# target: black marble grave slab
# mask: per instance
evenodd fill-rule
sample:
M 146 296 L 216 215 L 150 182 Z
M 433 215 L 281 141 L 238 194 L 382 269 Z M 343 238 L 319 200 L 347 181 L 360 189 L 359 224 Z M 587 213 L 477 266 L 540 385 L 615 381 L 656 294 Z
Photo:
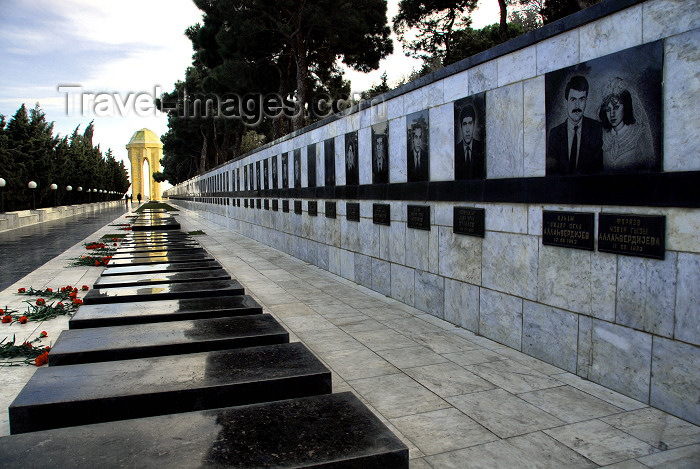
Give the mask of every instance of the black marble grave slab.
M 276 467 L 282 469 L 310 468 L 405 469 L 409 468 L 408 449 L 395 435 L 350 392 L 344 392 L 235 407 L 150 417 L 19 434 L 0 438 L 0 458 L 5 469 L 24 469 L 36 467 L 91 469 L 98 467 L 170 468 L 197 469 L 205 467 L 228 468 Z
M 279 209 L 279 203 L 278 199 L 273 199 L 272 202 L 272 210 L 274 211 L 278 211 Z
M 294 213 L 298 215 L 302 214 L 302 201 L 300 200 L 295 200 L 294 203 Z
M 665 256 L 666 217 L 662 215 L 647 215 L 599 213 L 598 218 L 598 251 L 625 255 L 651 258 L 664 260 Z
M 134 233 L 122 239 L 125 243 L 141 241 L 152 241 L 156 240 L 161 241 L 173 241 L 192 240 L 191 236 L 181 231 L 172 231 L 168 232 L 146 232 Z
M 282 203 L 282 209 L 283 213 L 288 213 L 289 211 L 289 201 L 287 200 L 283 200 Z
M 205 270 L 220 269 L 221 265 L 212 258 L 197 261 L 193 261 L 189 263 L 175 263 L 171 264 L 167 263 L 141 265 L 137 266 L 125 266 L 117 267 L 108 265 L 106 269 L 102 272 L 102 277 L 114 275 L 139 275 L 145 273 L 185 272 L 190 271 L 200 271 Z
M 90 290 L 83 299 L 85 304 L 119 303 L 141 301 L 156 301 L 170 299 L 199 298 L 208 297 L 238 295 L 244 294 L 244 287 L 236 280 L 219 280 L 213 281 L 185 283 L 163 284 L 148 286 L 121 287 Z
M 214 260 L 205 250 L 199 253 L 192 253 L 185 254 L 171 253 L 165 256 L 142 258 L 120 259 L 112 260 L 108 263 L 112 267 L 158 264 L 181 263 L 189 263 L 193 261 Z
M 551 211 L 543 210 L 542 215 L 542 244 L 594 251 L 594 213 L 590 212 Z
M 285 343 L 289 343 L 289 334 L 270 314 L 244 316 L 145 324 L 66 330 L 61 332 L 49 355 L 49 366 L 57 366 L 181 354 Z
M 180 223 L 176 222 L 155 222 L 153 223 L 149 223 L 139 224 L 141 223 L 132 224 L 132 231 L 144 231 L 179 230 L 181 227 Z
M 98 289 L 133 286 L 149 286 L 159 284 L 169 284 L 195 282 L 202 282 L 218 280 L 231 280 L 230 275 L 223 269 L 218 269 L 214 270 L 196 271 L 165 273 L 154 273 L 139 275 L 115 275 L 98 278 L 93 285 L 93 289 Z
M 390 204 L 373 204 L 373 223 L 383 225 L 390 226 Z
M 336 202 L 334 201 L 326 201 L 325 204 L 325 214 L 326 218 L 336 218 L 337 212 Z
M 408 228 L 426 230 L 430 231 L 431 227 L 430 222 L 430 206 L 407 205 L 407 224 Z
M 485 233 L 485 209 L 468 207 L 453 207 L 453 233 L 458 234 L 469 235 L 479 237 L 484 237 Z
M 136 252 L 116 253 L 112 256 L 112 261 L 116 261 L 122 259 L 134 259 L 147 258 L 160 257 L 172 255 L 187 255 L 205 253 L 207 252 L 201 247 L 191 247 L 190 249 L 184 250 L 171 251 L 167 249 L 149 250 Z
M 349 221 L 360 222 L 360 203 L 346 202 L 346 219 Z
M 200 353 L 41 368 L 37 370 L 9 407 L 10 432 L 13 434 L 94 423 L 263 402 L 331 393 L 331 373 L 302 343 L 291 343 Z
M 262 314 L 262 307 L 251 297 L 247 295 L 232 295 L 219 297 L 171 300 L 155 302 L 138 302 L 90 305 L 81 306 L 78 311 L 69 321 L 69 329 L 78 329 L 136 324 L 157 323 L 175 321 Z
M 126 246 L 122 246 L 117 249 L 116 254 L 126 254 L 146 252 L 151 252 L 159 250 L 176 251 L 186 251 L 202 247 L 198 243 L 193 242 L 194 243 L 155 243 L 133 244 Z
M 316 201 L 309 201 L 307 207 L 307 211 L 309 216 L 314 216 L 314 217 L 318 215 L 318 202 Z

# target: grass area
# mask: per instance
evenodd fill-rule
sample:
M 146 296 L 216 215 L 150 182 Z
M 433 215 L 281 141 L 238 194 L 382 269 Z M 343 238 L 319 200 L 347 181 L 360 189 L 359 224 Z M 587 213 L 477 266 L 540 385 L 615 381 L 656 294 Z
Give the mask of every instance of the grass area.
M 191 231 L 187 233 L 190 235 L 205 235 L 206 233 L 204 231 L 200 230 L 194 230 L 196 231 Z
M 151 201 L 143 204 L 134 211 L 138 212 L 142 212 L 143 210 L 164 209 L 168 211 L 180 211 L 168 204 L 161 202 L 157 202 Z

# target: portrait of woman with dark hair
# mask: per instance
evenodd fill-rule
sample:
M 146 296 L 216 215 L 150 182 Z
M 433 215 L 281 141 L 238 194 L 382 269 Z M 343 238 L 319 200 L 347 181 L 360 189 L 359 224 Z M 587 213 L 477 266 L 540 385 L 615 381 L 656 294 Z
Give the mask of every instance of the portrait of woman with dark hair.
M 621 78 L 616 77 L 607 85 L 602 103 L 599 110 L 599 116 L 603 129 L 603 165 L 605 171 L 630 170 L 646 170 L 652 166 L 654 151 L 651 135 L 647 118 L 642 105 L 625 84 Z

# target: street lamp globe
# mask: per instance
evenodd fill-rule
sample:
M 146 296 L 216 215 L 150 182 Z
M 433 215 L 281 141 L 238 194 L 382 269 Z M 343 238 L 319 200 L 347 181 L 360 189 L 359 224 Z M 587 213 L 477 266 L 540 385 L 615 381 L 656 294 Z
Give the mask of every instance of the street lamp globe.
M 51 184 L 50 187 L 51 190 L 57 190 L 58 188 L 59 187 L 55 184 Z
M 37 185 L 38 184 L 34 181 L 30 181 L 28 184 L 28 188 L 31 189 L 36 189 Z
M 0 178 L 0 188 L 4 188 L 6 185 L 6 181 L 2 178 Z
M 68 185 L 66 187 L 66 191 L 70 191 L 68 192 L 72 191 L 73 187 L 72 189 L 72 186 Z

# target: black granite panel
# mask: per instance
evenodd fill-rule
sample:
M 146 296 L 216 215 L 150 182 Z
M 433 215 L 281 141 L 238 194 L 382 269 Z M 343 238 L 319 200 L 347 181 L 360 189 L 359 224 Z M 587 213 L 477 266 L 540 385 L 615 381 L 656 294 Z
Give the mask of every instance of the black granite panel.
M 179 243 L 171 242 L 169 243 L 135 243 L 127 245 L 123 245 L 117 248 L 116 254 L 136 253 L 145 252 L 150 252 L 159 250 L 176 251 L 186 251 L 201 247 L 197 242 Z
M 279 209 L 279 203 L 278 199 L 273 199 L 272 202 L 272 210 L 274 211 L 278 211 Z
M 282 209 L 283 213 L 289 213 L 289 201 L 287 200 L 283 200 L 282 203 Z
M 626 255 L 659 259 L 665 259 L 665 241 L 666 217 L 661 215 L 612 214 L 600 213 L 598 217 L 598 251 L 607 252 Z
M 409 469 L 408 448 L 350 392 L 346 392 L 235 407 L 158 416 L 19 434 L 0 438 L 0 458 L 5 469 L 24 469 L 35 467 L 90 469 L 97 467 L 227 468 L 274 467 L 282 469 L 305 468 Z
M 325 204 L 325 214 L 326 218 L 336 218 L 337 214 L 337 210 L 336 203 L 335 201 L 326 201 Z
M 218 318 L 145 324 L 67 330 L 61 332 L 49 355 L 49 366 L 59 366 L 83 363 L 89 363 L 221 350 L 254 346 L 289 343 L 289 334 L 271 315 L 261 314 L 226 318 Z
M 269 199 L 264 199 L 264 210 L 270 210 L 270 203 Z
M 430 219 L 430 206 L 407 205 L 407 224 L 408 228 L 427 230 L 431 230 Z
M 138 224 L 132 224 L 132 231 L 149 231 L 179 230 L 181 227 L 179 223 L 174 222 L 172 223 L 160 223 Z
M 93 289 L 98 289 L 133 286 L 147 286 L 159 284 L 167 284 L 197 282 L 220 280 L 230 280 L 230 275 L 223 269 L 216 269 L 214 270 L 196 271 L 165 273 L 151 273 L 139 275 L 112 275 L 98 278 L 93 285 Z
M 156 303 L 152 302 L 138 302 L 92 305 L 81 306 L 78 311 L 69 321 L 69 329 L 76 329 L 162 322 L 262 314 L 262 307 L 248 295 L 235 295 L 231 296 L 161 301 Z
M 117 275 L 140 275 L 146 273 L 158 273 L 177 272 L 200 271 L 216 269 L 220 269 L 221 265 L 213 259 L 207 259 L 199 261 L 193 261 L 189 263 L 176 263 L 170 264 L 166 263 L 158 264 L 151 264 L 135 266 L 128 266 L 116 267 L 108 265 L 106 269 L 102 272 L 102 277 Z
M 239 405 L 331 393 L 331 372 L 302 344 L 298 342 L 238 349 L 139 359 L 39 368 L 8 408 L 11 434 L 118 420 Z
M 472 235 L 470 236 L 484 237 L 485 227 L 485 210 L 483 209 L 467 207 L 453 207 L 453 232 L 457 234 Z
M 360 222 L 360 203 L 346 202 L 346 217 L 348 221 Z
M 237 280 L 217 280 L 202 282 L 163 284 L 147 286 L 120 287 L 90 290 L 83 299 L 85 304 L 119 303 L 141 301 L 156 301 L 170 299 L 201 298 L 219 296 L 240 295 L 244 294 L 244 289 Z
M 153 257 L 147 258 L 115 259 L 109 262 L 110 267 L 133 266 L 141 265 L 162 264 L 189 263 L 194 261 L 215 260 L 205 251 L 200 253 L 186 254 L 170 253 L 166 256 Z
M 138 259 L 158 257 L 173 255 L 193 255 L 202 253 L 206 255 L 206 251 L 200 247 L 192 247 L 185 250 L 172 250 L 165 248 L 133 252 L 116 252 L 112 257 L 112 262 L 124 259 Z
M 390 226 L 390 204 L 373 204 L 373 223 L 377 224 Z
M 594 250 L 594 213 L 576 212 L 548 211 L 544 210 L 542 213 L 542 244 L 586 250 L 590 251 Z
M 294 203 L 294 213 L 298 215 L 302 214 L 302 201 L 300 200 L 295 200 Z
M 261 209 L 262 207 L 262 199 L 256 199 L 256 207 L 257 209 Z
M 318 202 L 316 201 L 310 201 L 309 200 L 307 209 L 308 211 L 308 215 L 310 216 L 314 216 L 314 217 L 318 215 Z

